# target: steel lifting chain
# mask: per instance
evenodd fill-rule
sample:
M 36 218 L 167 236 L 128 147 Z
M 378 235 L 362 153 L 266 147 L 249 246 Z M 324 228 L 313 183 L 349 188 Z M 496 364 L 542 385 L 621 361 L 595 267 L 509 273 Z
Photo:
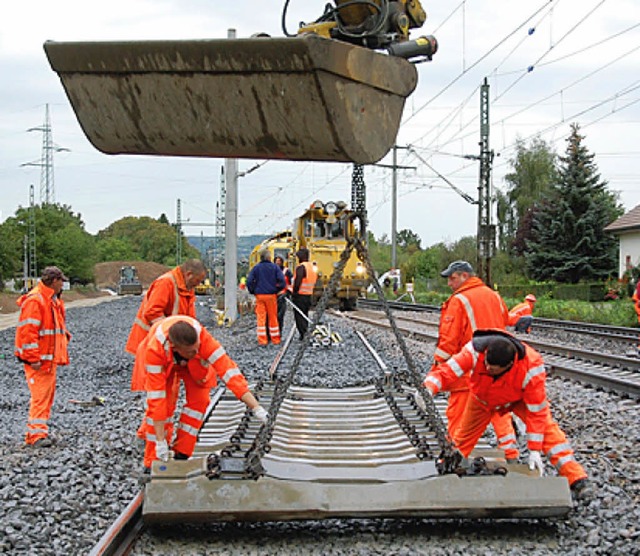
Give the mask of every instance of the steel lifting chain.
M 282 404 L 300 366 L 303 356 L 313 337 L 313 331 L 320 322 L 323 315 L 329 305 L 331 299 L 335 296 L 346 265 L 354 248 L 355 238 L 348 238 L 347 243 L 323 293 L 315 308 L 313 319 L 307 330 L 292 364 L 290 372 L 284 377 L 276 376 L 276 384 L 269 409 L 269 415 L 268 422 L 262 426 L 246 456 L 246 473 L 255 479 L 264 474 L 264 469 L 261 463 L 262 456 L 269 451 L 269 444 L 277 415 Z
M 452 473 L 458 467 L 461 457 L 449 439 L 444 424 L 430 395 L 426 393 L 422 382 L 422 378 L 416 366 L 397 325 L 381 286 L 375 278 L 375 273 L 367 249 L 361 238 L 357 237 L 355 241 L 355 248 L 358 256 L 365 266 L 368 274 L 372 278 L 371 282 L 375 289 L 391 328 L 405 359 L 413 385 L 424 398 L 426 409 L 425 414 L 429 424 L 435 433 L 441 451 L 440 460 L 440 468 L 443 473 Z

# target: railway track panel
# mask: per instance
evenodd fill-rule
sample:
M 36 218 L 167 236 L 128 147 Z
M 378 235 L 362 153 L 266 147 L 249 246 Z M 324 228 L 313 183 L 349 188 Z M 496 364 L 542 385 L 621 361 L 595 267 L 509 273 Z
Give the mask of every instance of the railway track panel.
M 236 434 L 246 414 L 240 403 L 230 397 L 222 396 L 211 418 L 201 432 L 195 457 L 188 461 L 154 462 L 151 481 L 146 485 L 143 515 L 146 523 L 313 519 L 337 517 L 465 517 L 520 518 L 565 516 L 573 506 L 565 478 L 531 476 L 526 465 L 506 465 L 502 453 L 481 445 L 472 455 L 486 458 L 490 468 L 506 467 L 508 474 L 461 477 L 454 475 L 439 475 L 436 466 L 438 447 L 426 419 L 415 406 L 405 385 L 393 384 L 383 387 L 373 386 L 333 389 L 291 387 L 278 413 L 269 448 L 261 462 L 266 473 L 255 481 L 245 475 L 244 456 L 258 430 L 258 423 L 249 423 L 242 438 Z M 261 400 L 269 399 L 270 390 L 266 387 L 261 393 Z

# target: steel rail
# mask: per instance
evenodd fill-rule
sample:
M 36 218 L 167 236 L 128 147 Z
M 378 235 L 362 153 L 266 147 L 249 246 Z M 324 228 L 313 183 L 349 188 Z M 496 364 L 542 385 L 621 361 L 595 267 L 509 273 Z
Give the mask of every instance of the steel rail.
M 640 398 L 640 359 L 633 357 L 620 356 L 560 345 L 527 338 L 525 342 L 542 353 L 549 368 L 559 375 L 588 384 L 599 386 L 611 391 Z M 431 323 L 409 317 L 401 317 L 401 321 L 411 323 L 406 325 L 398 324 L 398 329 L 405 334 L 428 340 L 437 340 L 438 333 L 418 329 L 410 325 L 429 326 L 435 326 Z M 355 313 L 349 313 L 348 318 L 378 327 L 389 328 L 382 314 L 380 319 L 362 316 Z
M 143 491 L 140 491 L 117 518 L 93 548 L 88 556 L 122 556 L 128 553 L 144 529 L 144 524 L 142 518 L 142 508 L 144 497 Z
M 583 322 L 568 320 L 552 319 L 540 317 L 535 317 L 534 323 L 536 328 L 551 330 L 558 330 L 618 340 L 635 344 L 639 341 L 640 331 L 638 328 L 607 325 L 596 323 Z M 434 313 L 440 313 L 440 306 L 424 304 L 415 304 L 407 302 L 388 301 L 389 306 L 394 309 L 400 311 L 408 311 Z M 359 299 L 357 303 L 359 307 L 370 309 L 379 309 L 380 305 L 377 300 L 369 299 Z

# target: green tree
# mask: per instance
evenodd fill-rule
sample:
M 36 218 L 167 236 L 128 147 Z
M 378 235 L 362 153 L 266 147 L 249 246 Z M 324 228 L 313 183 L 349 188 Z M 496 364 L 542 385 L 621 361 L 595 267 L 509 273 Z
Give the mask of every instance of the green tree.
M 169 266 L 176 265 L 176 232 L 174 227 L 149 217 L 134 217 L 130 216 L 118 220 L 105 229 L 98 232 L 98 249 L 100 253 L 108 253 L 114 245 L 119 245 L 121 249 L 126 245 L 130 246 L 132 250 L 129 260 L 141 260 L 155 262 Z M 183 258 L 196 258 L 200 256 L 198 250 L 188 244 L 186 238 L 181 236 Z M 110 245 L 103 249 L 102 241 L 110 241 Z M 114 244 L 112 240 L 118 240 L 120 244 Z
M 623 213 L 616 196 L 607 190 L 607 182 L 601 179 L 594 161 L 595 156 L 583 144 L 584 137 L 579 132 L 579 124 L 572 124 L 565 155 L 560 158 L 558 181 L 553 187 L 550 197 L 533 216 L 532 237 L 526 243 L 525 257 L 529 275 L 538 280 L 555 280 L 559 282 L 576 283 L 581 280 L 603 279 L 617 271 L 616 240 L 604 232 L 604 228 Z
M 420 250 L 421 240 L 417 233 L 407 229 L 403 229 L 397 233 L 396 238 L 398 247 L 407 251 L 413 253 Z
M 552 186 L 557 180 L 556 155 L 551 146 L 539 138 L 534 138 L 528 146 L 521 138 L 516 141 L 516 155 L 509 161 L 513 171 L 506 175 L 507 192 L 498 192 L 496 196 L 498 244 L 501 250 L 507 250 L 511 248 L 515 239 L 519 236 L 520 242 L 529 237 L 530 228 L 526 224 L 526 217 L 535 206 L 550 193 Z
M 37 272 L 50 265 L 60 266 L 74 281 L 89 282 L 92 278 L 92 266 L 95 259 L 93 254 L 95 250 L 93 237 L 86 231 L 80 214 L 73 213 L 70 206 L 57 204 L 46 204 L 33 207 L 35 221 Z M 7 219 L 0 227 L 0 266 L 3 277 L 12 277 L 23 269 L 23 249 L 25 238 L 28 234 L 29 208 L 19 207 L 14 216 Z

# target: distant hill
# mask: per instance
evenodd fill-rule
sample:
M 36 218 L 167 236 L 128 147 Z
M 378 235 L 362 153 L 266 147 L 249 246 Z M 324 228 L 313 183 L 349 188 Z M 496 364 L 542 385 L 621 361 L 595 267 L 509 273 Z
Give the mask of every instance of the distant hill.
M 219 250 L 223 248 L 224 244 L 224 239 L 211 236 L 186 236 L 189 244 L 199 250 L 202 254 L 203 260 L 205 254 L 211 249 Z M 251 235 L 247 236 L 240 236 L 238 239 L 238 260 L 240 261 L 248 259 L 250 254 L 254 247 L 270 236 L 268 235 Z

